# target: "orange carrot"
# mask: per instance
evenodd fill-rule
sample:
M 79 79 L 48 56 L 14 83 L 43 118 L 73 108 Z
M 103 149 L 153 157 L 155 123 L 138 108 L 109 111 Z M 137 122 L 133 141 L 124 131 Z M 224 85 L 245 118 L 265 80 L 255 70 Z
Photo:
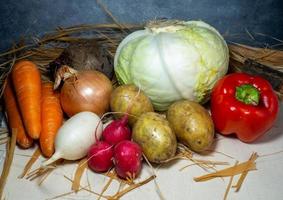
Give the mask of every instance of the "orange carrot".
M 22 61 L 17 62 L 13 67 L 12 74 L 12 79 L 16 95 L 24 125 L 29 136 L 34 139 L 38 139 L 40 135 L 41 129 L 41 108 L 40 104 L 41 98 L 41 79 L 39 70 L 33 62 L 29 61 Z
M 14 92 L 12 86 L 11 80 L 9 77 L 6 81 L 5 87 L 3 95 L 5 104 L 6 114 L 7 112 L 8 123 L 10 130 L 15 129 L 17 129 L 17 136 L 16 140 L 20 147 L 24 148 L 28 148 L 32 146 L 33 142 L 32 138 L 31 138 L 26 134 L 19 110 L 16 100 Z
M 43 84 L 42 85 L 42 93 L 41 108 L 42 112 L 41 116 L 42 122 L 42 129 L 40 137 L 40 145 L 43 155 L 47 157 L 51 157 L 55 151 L 54 146 L 55 137 L 57 133 L 58 130 L 62 124 L 63 120 L 63 114 L 60 103 L 59 94 L 59 93 L 53 90 L 53 84 L 51 83 L 45 83 Z

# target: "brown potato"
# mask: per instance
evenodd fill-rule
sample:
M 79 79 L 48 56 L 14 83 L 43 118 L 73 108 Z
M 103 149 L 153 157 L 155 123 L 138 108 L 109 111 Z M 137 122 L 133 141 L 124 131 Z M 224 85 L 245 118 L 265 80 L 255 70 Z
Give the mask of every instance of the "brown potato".
M 201 152 L 205 150 L 210 147 L 213 141 L 214 135 L 214 127 L 213 122 L 207 110 L 198 103 L 186 100 L 182 100 L 174 103 L 170 106 L 167 112 L 167 118 L 169 122 L 179 141 L 190 148 L 192 150 L 197 152 Z
M 127 85 L 122 85 L 118 87 L 112 92 L 110 100 L 110 106 L 112 111 L 115 112 L 121 112 L 125 113 L 127 112 L 131 115 L 133 115 L 137 117 L 129 116 L 129 124 L 132 126 L 136 121 L 140 115 L 147 112 L 151 112 L 154 110 L 151 102 L 149 98 L 145 95 L 143 91 L 139 90 L 135 85 L 129 84 Z M 120 117 L 124 115 L 123 114 L 119 114 L 116 116 Z
M 132 136 L 133 140 L 139 144 L 142 148 L 143 152 L 147 158 L 150 162 L 159 163 L 171 158 L 175 155 L 177 146 L 177 142 L 176 137 L 171 128 L 168 121 L 164 117 L 159 114 L 153 112 L 149 112 L 140 116 L 140 117 L 133 127 Z

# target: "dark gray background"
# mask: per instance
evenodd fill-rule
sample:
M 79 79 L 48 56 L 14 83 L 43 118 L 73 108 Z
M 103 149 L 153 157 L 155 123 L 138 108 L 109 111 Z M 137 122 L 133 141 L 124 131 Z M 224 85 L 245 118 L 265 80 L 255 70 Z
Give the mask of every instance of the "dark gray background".
M 145 22 L 151 19 L 159 18 L 180 19 L 184 20 L 195 19 L 200 19 L 205 21 L 216 27 L 226 38 L 229 41 L 233 41 L 245 43 L 252 43 L 256 45 L 275 44 L 282 43 L 283 37 L 283 5 L 282 0 L 203 0 L 102 0 L 102 2 L 120 22 L 134 23 Z M 39 36 L 59 26 L 63 27 L 82 24 L 113 22 L 94 0 L 0 0 L 0 39 L 1 37 L 0 48 L 1 52 L 9 47 L 22 36 Z M 250 37 L 247 32 L 251 33 L 253 37 Z M 280 39 L 275 41 L 272 37 Z M 262 36 L 264 34 L 269 36 Z

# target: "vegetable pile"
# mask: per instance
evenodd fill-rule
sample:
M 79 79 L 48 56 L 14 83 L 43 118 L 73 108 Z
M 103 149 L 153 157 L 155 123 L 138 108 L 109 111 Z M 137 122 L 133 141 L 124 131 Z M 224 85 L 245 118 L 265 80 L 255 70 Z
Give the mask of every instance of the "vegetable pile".
M 104 68 L 102 63 L 95 60 L 100 66 L 84 68 L 68 66 L 63 63 L 55 72 L 55 78 L 54 82 L 43 81 L 38 67 L 34 62 L 26 60 L 20 60 L 14 66 L 5 83 L 4 100 L 10 130 L 17 130 L 16 143 L 22 148 L 30 148 L 37 143 L 47 160 L 41 164 L 43 169 L 60 159 L 71 160 L 85 159 L 90 169 L 96 173 L 105 173 L 114 169 L 118 177 L 124 180 L 133 180 L 140 175 L 145 160 L 153 164 L 159 164 L 168 162 L 178 155 L 178 143 L 191 151 L 201 154 L 210 148 L 217 133 L 228 135 L 234 134 L 243 142 L 250 143 L 255 141 L 272 127 L 277 117 L 279 109 L 278 99 L 269 82 L 262 77 L 241 73 L 233 73 L 227 74 L 229 59 L 227 44 L 217 30 L 205 23 L 200 21 L 179 22 L 175 21 L 158 23 L 151 23 L 143 30 L 136 31 L 126 37 L 119 45 L 114 60 L 114 71 L 119 84 L 115 85 L 110 78 L 110 72 L 97 71 L 96 68 Z
M 141 147 L 133 141 L 130 141 L 131 137 L 131 131 L 127 124 L 128 120 L 128 116 L 126 113 L 122 118 L 113 121 L 105 127 L 102 133 L 103 137 L 102 140 L 96 143 L 89 149 L 88 154 L 88 164 L 91 169 L 96 172 L 104 172 L 109 171 L 114 163 L 115 167 L 115 170 L 118 176 L 125 179 L 133 179 L 138 176 L 141 170 L 142 152 Z

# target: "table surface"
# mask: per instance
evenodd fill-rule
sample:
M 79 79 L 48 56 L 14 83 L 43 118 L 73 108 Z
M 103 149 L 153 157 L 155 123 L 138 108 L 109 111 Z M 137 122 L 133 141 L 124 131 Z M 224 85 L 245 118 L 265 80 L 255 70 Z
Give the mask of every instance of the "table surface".
M 219 178 L 204 182 L 194 182 L 193 178 L 208 173 L 197 166 L 191 166 L 181 170 L 181 168 L 192 163 L 187 160 L 180 160 L 169 165 L 163 166 L 155 169 L 157 177 L 156 181 L 160 189 L 163 196 L 168 200 L 174 199 L 183 200 L 192 199 L 196 200 L 211 199 L 223 199 L 226 188 L 229 182 L 229 177 L 223 179 Z M 25 150 L 21 150 L 17 148 L 15 154 L 11 169 L 5 189 L 4 193 L 7 200 L 13 200 L 44 199 L 48 199 L 71 191 L 71 184 L 64 176 L 72 178 L 77 166 L 77 162 L 70 162 L 59 167 L 54 170 L 41 185 L 38 185 L 38 179 L 31 181 L 24 178 L 20 180 L 18 177 L 21 173 L 25 164 L 35 149 Z M 228 199 L 249 200 L 283 199 L 282 185 L 283 183 L 283 172 L 282 168 L 283 164 L 283 152 L 271 155 L 259 157 L 256 161 L 257 170 L 249 172 L 239 192 L 235 192 L 233 188 L 229 191 Z M 282 132 L 283 128 L 283 102 L 280 103 L 281 108 L 279 116 L 273 128 L 266 134 L 256 142 L 252 144 L 245 144 L 234 138 L 230 138 L 217 135 L 216 144 L 212 153 L 205 156 L 198 156 L 203 159 L 222 161 L 229 162 L 229 165 L 234 165 L 236 160 L 240 162 L 248 160 L 250 156 L 253 152 L 257 152 L 260 156 L 276 152 L 283 151 L 283 136 Z M 153 181 L 125 195 L 122 199 L 129 200 L 131 199 L 136 200 L 143 199 L 152 200 L 161 199 L 158 193 L 154 181 Z M 86 186 L 89 181 L 93 191 L 100 193 L 105 184 L 107 183 L 108 177 L 87 170 L 82 177 L 81 185 Z M 81 191 L 76 194 L 72 194 L 57 199 L 74 199 L 78 200 L 97 199 L 96 195 Z M 153 171 L 144 163 L 140 178 L 137 180 L 143 180 L 150 176 Z M 113 181 L 110 187 L 105 193 L 110 195 L 115 193 L 119 185 L 117 181 Z M 5 154 L 5 145 L 1 145 L 0 158 L 1 167 L 2 166 Z M 39 166 L 43 159 L 43 157 L 35 163 L 34 169 Z M 234 158 L 231 158 L 216 152 L 222 152 Z M 228 166 L 216 166 L 218 170 Z M 235 176 L 233 184 L 238 180 L 239 176 Z

